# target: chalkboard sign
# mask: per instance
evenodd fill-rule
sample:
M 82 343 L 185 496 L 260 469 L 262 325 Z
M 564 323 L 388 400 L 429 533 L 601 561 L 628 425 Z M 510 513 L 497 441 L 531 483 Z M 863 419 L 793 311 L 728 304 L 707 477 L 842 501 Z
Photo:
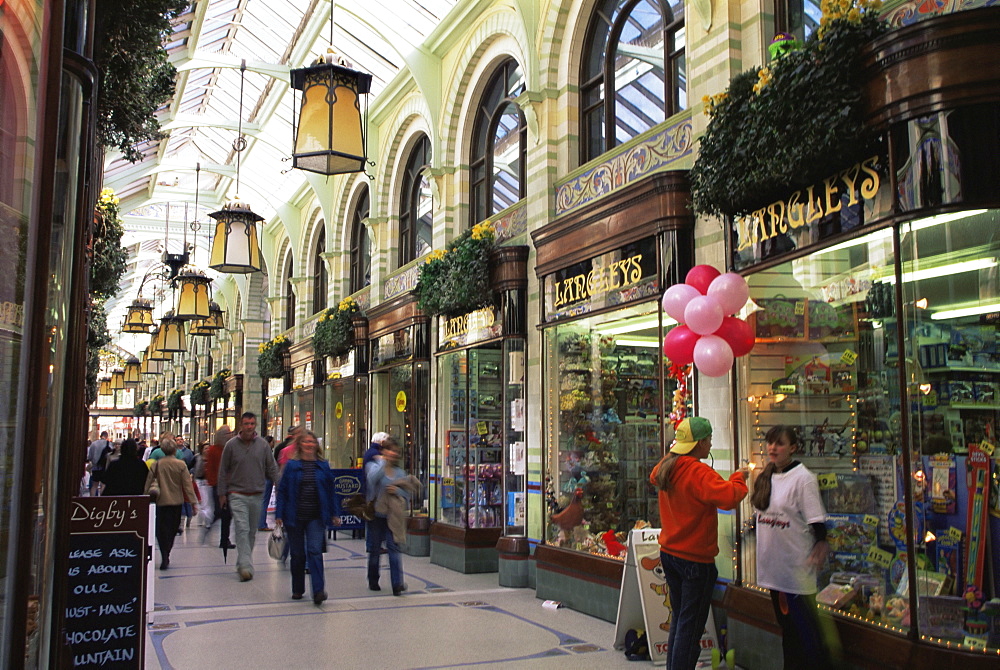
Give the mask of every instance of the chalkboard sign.
M 346 498 L 361 493 L 361 480 L 364 471 L 360 469 L 332 469 L 334 481 L 334 490 L 338 509 L 342 510 L 341 525 L 334 528 L 338 531 L 361 529 L 365 526 L 363 519 L 347 512 L 344 506 Z
M 70 551 L 68 565 L 68 593 L 63 635 L 65 642 L 71 649 L 67 667 L 78 668 L 126 669 L 143 667 L 145 632 L 145 594 L 149 500 L 148 496 L 113 496 L 109 497 L 79 497 L 73 499 L 70 518 Z

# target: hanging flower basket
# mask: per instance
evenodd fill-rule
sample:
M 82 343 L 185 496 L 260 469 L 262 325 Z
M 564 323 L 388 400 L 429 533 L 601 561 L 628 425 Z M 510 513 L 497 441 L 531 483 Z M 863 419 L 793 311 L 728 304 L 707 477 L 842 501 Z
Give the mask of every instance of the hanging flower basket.
M 330 356 L 337 357 L 346 354 L 351 348 L 354 342 L 353 317 L 361 313 L 360 305 L 352 298 L 348 297 L 339 303 L 338 308 L 328 308 L 318 319 L 312 342 L 316 355 L 321 357 Z
M 182 397 L 184 392 L 180 389 L 176 389 L 171 392 L 166 401 L 167 408 L 169 412 L 176 412 L 183 409 L 183 404 Z
M 491 303 L 491 295 L 489 271 L 489 257 L 495 243 L 495 234 L 491 222 L 482 222 L 464 233 L 442 250 L 433 251 L 426 262 L 419 268 L 417 285 L 415 291 L 421 310 L 430 315 L 442 315 L 453 316 L 468 313 Z
M 279 334 L 275 338 L 263 343 L 259 347 L 258 366 L 258 371 L 261 376 L 265 378 L 275 378 L 283 376 L 285 372 L 284 363 L 284 353 L 290 349 L 291 343 L 289 339 L 283 334 Z
M 227 368 L 216 373 L 213 378 L 208 391 L 210 398 L 214 400 L 223 398 L 227 395 L 226 388 L 226 380 L 231 374 L 231 370 Z
M 164 408 L 165 398 L 162 394 L 157 394 L 151 398 L 149 407 L 152 416 L 161 416 Z
M 192 405 L 207 405 L 210 401 L 209 390 L 211 385 L 208 381 L 202 380 L 194 384 L 190 392 L 190 397 Z
M 727 92 L 703 99 L 706 114 L 711 117 L 690 175 L 695 209 L 701 213 L 730 217 L 746 214 L 791 192 L 811 185 L 868 156 L 877 148 L 877 136 L 864 122 L 862 47 L 888 31 L 888 24 L 877 15 L 881 0 L 823 0 L 821 27 L 798 49 L 791 50 L 765 67 L 752 69 L 733 78 Z
M 133 412 L 133 416 L 140 417 L 145 417 L 149 404 L 147 401 L 141 401 L 134 406 Z

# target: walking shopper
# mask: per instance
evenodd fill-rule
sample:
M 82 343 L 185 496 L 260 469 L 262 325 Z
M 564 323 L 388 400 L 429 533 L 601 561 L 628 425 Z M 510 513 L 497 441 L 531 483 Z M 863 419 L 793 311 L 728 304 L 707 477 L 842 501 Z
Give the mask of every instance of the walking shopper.
M 742 470 L 733 473 L 728 481 L 701 460 L 708 456 L 712 445 L 712 428 L 708 419 L 692 417 L 682 421 L 676 428 L 674 441 L 668 453 L 653 469 L 649 479 L 658 489 L 658 500 L 662 529 L 658 538 L 661 551 L 661 563 L 668 588 L 672 617 L 668 646 L 667 667 L 673 670 L 694 670 L 701 650 L 700 641 L 708 617 L 712 592 L 718 575 L 714 560 L 718 552 L 718 509 L 731 510 L 747 495 L 746 472 Z
M 230 540 L 231 513 L 229 508 L 221 506 L 219 499 L 218 477 L 224 447 L 233 436 L 233 432 L 227 425 L 223 425 L 215 432 L 213 443 L 205 449 L 205 479 L 211 490 L 214 510 L 212 518 L 203 532 L 202 541 L 204 543 L 211 527 L 217 520 L 221 520 L 220 537 L 219 547 L 226 551 L 237 547 Z
M 365 497 L 366 502 L 374 501 L 374 494 L 369 495 L 369 488 L 367 484 L 367 476 L 369 472 L 369 465 L 373 463 L 376 457 L 381 455 L 382 446 L 384 441 L 392 439 L 388 433 L 379 431 L 373 434 L 369 448 L 363 453 L 362 460 L 362 465 L 361 492 Z M 371 554 L 373 550 L 372 543 L 372 539 L 373 535 L 371 526 L 373 522 L 369 520 L 364 520 L 365 528 L 366 552 Z
M 89 496 L 95 496 L 100 495 L 103 485 L 104 471 L 107 457 L 113 450 L 109 440 L 107 431 L 102 431 L 99 439 L 92 442 L 89 447 L 87 456 L 89 473 L 90 471 Z
M 318 605 L 327 599 L 323 562 L 324 535 L 329 523 L 340 525 L 340 510 L 334 491 L 334 477 L 328 463 L 320 454 L 317 436 L 310 431 L 300 431 L 293 443 L 295 448 L 290 459 L 283 468 L 277 495 L 275 523 L 279 527 L 284 527 L 291 557 L 292 599 L 302 599 L 305 588 L 305 570 L 308 565 L 314 603 Z
M 374 591 L 380 591 L 379 581 L 381 548 L 384 543 L 388 553 L 392 589 L 395 596 L 401 595 L 407 587 L 403 580 L 401 557 L 398 544 L 405 541 L 406 510 L 412 495 L 419 495 L 421 486 L 419 481 L 398 467 L 399 452 L 394 440 L 385 439 L 380 456 L 376 456 L 368 470 L 367 479 L 368 492 L 375 500 L 375 518 L 369 526 L 372 536 L 368 564 L 368 574 L 369 588 Z
M 161 555 L 161 563 L 158 569 L 165 570 L 170 566 L 170 554 L 180 525 L 182 505 L 186 502 L 196 505 L 196 497 L 189 472 L 185 463 L 175 457 L 177 449 L 173 439 L 165 439 L 159 444 L 164 456 L 154 463 L 147 477 L 144 491 L 148 493 L 155 480 L 159 489 L 159 493 L 156 500 L 156 515 L 155 532 Z
M 145 485 L 150 470 L 143 461 L 139 459 L 138 446 L 134 439 L 129 438 L 124 440 L 120 448 L 120 458 L 108 464 L 104 478 L 105 487 L 102 495 L 109 496 L 144 495 Z
M 769 589 L 776 618 L 781 627 L 784 664 L 785 669 L 812 667 L 822 669 L 831 667 L 831 652 L 822 635 L 816 604 L 817 572 L 823 565 L 829 552 L 826 536 L 826 516 L 815 475 L 793 457 L 800 445 L 797 435 L 791 427 L 780 425 L 772 428 L 764 435 L 769 462 L 755 481 L 751 501 L 756 511 L 757 561 L 757 584 Z
M 249 411 L 242 415 L 240 432 L 227 443 L 223 452 L 219 472 L 219 502 L 222 507 L 229 505 L 236 536 L 237 558 L 237 571 L 241 581 L 250 581 L 253 577 L 252 553 L 255 541 L 263 491 L 266 479 L 278 482 L 278 468 L 266 441 L 256 433 L 257 416 Z
M 267 515 L 272 496 L 273 486 L 273 482 L 267 480 L 262 498 L 262 504 L 259 521 L 258 530 L 265 532 L 272 530 L 267 524 Z M 274 445 L 274 438 L 269 435 L 263 437 L 267 443 L 268 447 L 273 453 Z

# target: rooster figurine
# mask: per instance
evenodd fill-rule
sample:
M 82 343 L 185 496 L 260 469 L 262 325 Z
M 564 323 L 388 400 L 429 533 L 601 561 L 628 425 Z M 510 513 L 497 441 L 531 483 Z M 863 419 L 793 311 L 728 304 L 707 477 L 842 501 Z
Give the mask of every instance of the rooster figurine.
M 551 519 L 562 531 L 566 535 L 583 522 L 584 514 L 584 510 L 582 504 L 583 492 L 583 488 L 577 488 L 574 492 L 572 499 L 568 505 L 562 510 L 552 515 Z

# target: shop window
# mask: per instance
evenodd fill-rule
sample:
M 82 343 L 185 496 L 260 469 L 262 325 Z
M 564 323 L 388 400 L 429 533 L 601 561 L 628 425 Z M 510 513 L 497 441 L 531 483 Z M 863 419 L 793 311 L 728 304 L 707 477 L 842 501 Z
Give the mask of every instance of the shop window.
M 907 386 L 905 391 L 910 410 L 911 461 L 908 475 L 913 491 L 913 543 L 917 556 L 917 614 L 911 618 L 918 623 L 920 636 L 948 645 L 987 646 L 995 657 L 1000 645 L 1000 608 L 987 602 L 998 595 L 996 574 L 1000 562 L 996 518 L 1000 513 L 998 452 L 991 453 L 998 440 L 997 430 L 1000 425 L 1000 353 L 998 335 L 1000 320 L 1000 240 L 995 232 L 1000 224 L 1000 210 L 954 212 L 901 225 L 901 279 L 902 309 L 898 323 L 906 348 L 899 360 L 905 367 Z
M 612 534 L 631 530 L 637 521 L 647 521 L 654 527 L 660 526 L 656 493 L 649 483 L 649 472 L 662 456 L 662 441 L 660 311 L 658 303 L 648 303 L 548 327 L 544 336 L 547 404 L 546 544 L 599 554 L 607 553 Z
M 398 266 L 402 266 L 429 252 L 432 247 L 433 219 L 433 202 L 429 175 L 427 173 L 431 159 L 431 147 L 429 139 L 422 135 L 411 151 L 402 181 L 401 206 L 399 224 Z
M 285 268 L 285 329 L 289 329 L 295 326 L 296 298 L 292 283 L 293 263 L 293 258 L 290 252 L 287 257 Z
M 920 637 L 950 645 L 997 645 L 987 634 L 1000 612 L 968 606 L 967 591 L 984 603 L 997 594 L 984 577 L 1000 556 L 986 539 L 991 529 L 984 517 L 1000 509 L 987 489 L 997 480 L 996 462 L 990 456 L 1000 415 L 1000 352 L 996 336 L 1000 315 L 1000 242 L 992 232 L 1000 222 L 999 212 L 978 210 L 941 215 L 901 225 L 899 252 L 893 249 L 894 229 L 886 228 L 748 276 L 752 298 L 758 309 L 750 316 L 758 342 L 740 372 L 745 380 L 742 419 L 751 459 L 758 468 L 766 462 L 763 435 L 775 424 L 794 427 L 802 446 L 797 458 L 816 475 L 826 511 L 830 557 L 818 576 L 818 599 L 827 610 L 855 615 L 890 630 L 905 631 L 915 626 Z M 743 576 L 752 585 L 756 579 L 753 521 L 744 528 Z M 913 504 L 907 509 L 906 490 L 911 492 Z
M 822 15 L 821 4 L 818 0 L 779 0 L 775 5 L 775 32 L 784 32 L 792 34 L 799 40 L 804 40 L 813 34 L 819 27 Z
M 351 292 L 354 293 L 371 284 L 371 254 L 369 233 L 365 222 L 370 215 L 370 205 L 369 192 L 366 187 L 362 193 L 352 215 L 351 232 L 351 253 L 350 258 L 351 268 L 350 272 Z
M 473 131 L 473 153 L 470 164 L 470 193 L 471 219 L 474 224 L 511 206 L 524 197 L 525 189 L 523 177 L 526 157 L 526 126 L 523 114 L 514 101 L 525 89 L 523 72 L 515 60 L 509 58 L 497 68 L 487 84 L 475 116 Z
M 327 304 L 328 280 L 327 274 L 326 262 L 323 256 L 326 250 L 326 244 L 324 222 L 321 219 L 316 225 L 321 227 L 318 236 L 314 258 L 313 269 L 314 282 L 312 308 L 314 314 L 326 309 Z
M 642 133 L 687 107 L 684 12 L 683 2 L 676 0 L 602 0 L 594 9 L 581 66 L 580 89 L 580 129 L 581 163 L 588 162 L 610 149 Z

